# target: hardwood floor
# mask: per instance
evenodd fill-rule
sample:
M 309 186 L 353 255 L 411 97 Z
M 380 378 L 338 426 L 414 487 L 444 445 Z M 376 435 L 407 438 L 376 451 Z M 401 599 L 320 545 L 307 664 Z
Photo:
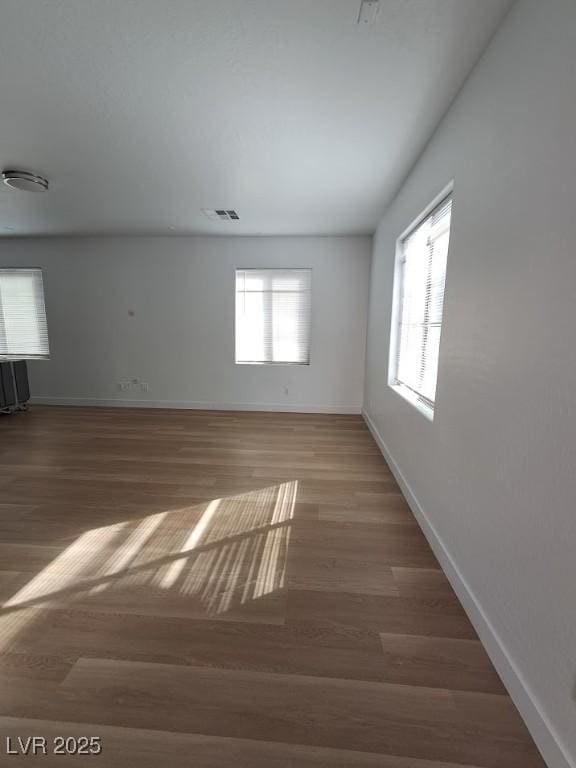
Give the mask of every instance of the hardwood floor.
M 0 419 L 0 752 L 19 737 L 45 736 L 50 754 L 53 737 L 101 736 L 103 756 L 37 756 L 43 766 L 171 767 L 220 768 L 377 768 L 536 768 L 545 766 L 361 418 L 344 416 L 36 407 L 26 414 Z

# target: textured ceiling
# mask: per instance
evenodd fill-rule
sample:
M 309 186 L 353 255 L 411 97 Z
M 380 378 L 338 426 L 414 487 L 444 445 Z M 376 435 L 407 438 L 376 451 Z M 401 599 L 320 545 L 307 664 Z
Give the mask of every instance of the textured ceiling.
M 0 0 L 0 166 L 32 169 L 50 178 L 52 187 L 46 195 L 25 194 L 0 186 L 0 231 L 1 235 L 99 233 L 330 234 L 370 232 L 512 2 L 508 0 L 381 0 L 376 24 L 365 28 L 356 24 L 359 2 L 352 0 Z M 236 208 L 240 222 L 209 221 L 200 208 Z

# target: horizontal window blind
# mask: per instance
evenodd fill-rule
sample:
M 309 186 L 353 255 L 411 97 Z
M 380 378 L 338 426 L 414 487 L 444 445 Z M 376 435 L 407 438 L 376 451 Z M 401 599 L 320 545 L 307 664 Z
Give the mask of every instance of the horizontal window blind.
M 408 390 L 417 400 L 428 408 L 433 409 L 435 400 L 447 259 L 449 243 L 452 206 L 452 195 L 446 198 L 400 242 L 400 270 L 399 275 L 401 282 L 396 349 L 397 354 L 395 375 L 393 383 Z
M 44 297 L 42 274 L 41 269 L 0 269 L 0 359 L 45 359 L 49 357 L 49 346 Z
M 310 361 L 311 295 L 311 269 L 237 269 L 236 274 L 236 363 L 285 363 L 307 365 Z

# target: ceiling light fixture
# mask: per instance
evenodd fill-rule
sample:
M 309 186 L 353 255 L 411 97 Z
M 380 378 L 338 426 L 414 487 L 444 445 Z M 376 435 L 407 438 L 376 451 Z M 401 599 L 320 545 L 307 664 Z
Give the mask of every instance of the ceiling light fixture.
M 42 176 L 32 172 L 19 170 L 8 169 L 1 172 L 4 183 L 11 188 L 23 191 L 36 192 L 43 192 L 49 190 L 49 181 Z

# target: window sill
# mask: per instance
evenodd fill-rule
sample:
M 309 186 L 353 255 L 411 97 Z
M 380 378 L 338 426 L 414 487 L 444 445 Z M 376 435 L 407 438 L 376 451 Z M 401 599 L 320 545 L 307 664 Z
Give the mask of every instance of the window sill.
M 414 392 L 401 384 L 389 383 L 389 387 L 397 394 L 409 403 L 421 413 L 430 421 L 432 422 L 434 418 L 434 409 L 421 401 Z
M 311 366 L 309 362 L 304 363 L 292 362 L 277 362 L 255 361 L 235 361 L 235 365 L 244 366 L 293 366 L 304 367 Z
M 0 355 L 0 362 L 16 362 L 32 360 L 50 360 L 50 357 L 45 355 L 28 355 L 22 354 L 20 355 Z

